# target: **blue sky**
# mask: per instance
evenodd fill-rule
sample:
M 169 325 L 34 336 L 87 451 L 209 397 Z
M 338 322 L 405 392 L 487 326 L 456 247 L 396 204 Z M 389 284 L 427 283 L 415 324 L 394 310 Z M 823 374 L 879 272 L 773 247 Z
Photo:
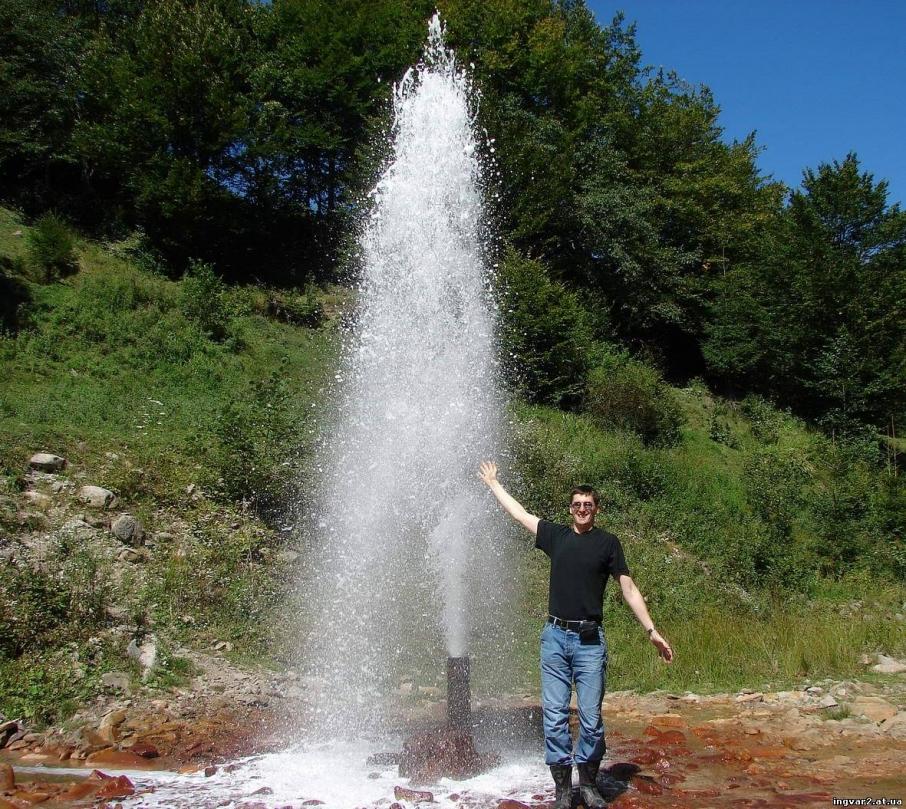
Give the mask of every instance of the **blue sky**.
M 601 25 L 608 25 L 617 9 L 625 12 L 627 22 L 635 21 L 643 64 L 673 69 L 687 82 L 709 86 L 722 110 L 720 121 L 726 139 L 742 138 L 755 129 L 757 142 L 763 149 L 758 162 L 763 172 L 797 188 L 804 168 L 844 158 L 848 151 L 856 150 L 863 170 L 889 182 L 889 202 L 906 203 L 906 2 L 900 0 L 650 0 L 586 0 Z

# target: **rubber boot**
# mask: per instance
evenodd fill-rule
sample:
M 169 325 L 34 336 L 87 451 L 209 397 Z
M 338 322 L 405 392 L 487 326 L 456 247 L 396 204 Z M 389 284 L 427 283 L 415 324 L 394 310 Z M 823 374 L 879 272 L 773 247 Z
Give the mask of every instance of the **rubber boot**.
M 570 809 L 571 805 L 572 779 L 572 766 L 568 765 L 550 765 L 550 770 L 556 786 L 555 799 L 553 809 Z
M 577 765 L 579 776 L 579 790 L 582 804 L 588 809 L 603 809 L 607 806 L 606 802 L 597 788 L 597 777 L 601 761 L 582 763 Z

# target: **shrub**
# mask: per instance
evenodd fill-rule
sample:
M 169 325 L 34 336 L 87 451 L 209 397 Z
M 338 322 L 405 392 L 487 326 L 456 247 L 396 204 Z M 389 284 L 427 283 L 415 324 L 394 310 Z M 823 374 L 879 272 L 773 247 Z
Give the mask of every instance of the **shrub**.
M 29 260 L 45 284 L 76 271 L 78 266 L 73 235 L 66 223 L 54 213 L 49 212 L 42 215 L 27 233 L 27 240 Z
M 765 443 L 774 443 L 778 441 L 783 427 L 784 417 L 772 404 L 757 394 L 752 394 L 744 398 L 741 404 L 742 413 L 749 419 L 752 432 L 755 437 Z
M 810 459 L 815 469 L 814 482 L 808 494 L 808 510 L 814 526 L 813 531 L 816 538 L 816 552 L 822 561 L 824 573 L 839 575 L 860 567 L 902 578 L 906 575 L 906 548 L 903 539 L 906 532 L 906 485 L 902 476 L 880 468 L 877 442 L 869 438 L 850 437 L 845 439 L 815 439 Z
M 558 406 L 571 406 L 578 403 L 586 386 L 586 376 L 594 346 L 590 315 L 583 307 L 577 295 L 549 278 L 542 264 L 522 257 L 513 250 L 509 250 L 499 270 L 498 283 L 502 345 L 508 382 L 515 387 L 530 401 Z
M 31 300 L 30 290 L 21 277 L 23 268 L 17 261 L 4 256 L 0 256 L 0 331 L 16 332 L 23 324 L 28 305 Z
M 301 455 L 298 446 L 302 416 L 292 408 L 297 399 L 280 373 L 276 372 L 268 378 L 252 384 L 224 406 L 217 416 L 214 433 L 218 441 L 216 460 L 220 490 L 228 499 L 248 503 L 267 516 L 279 512 L 299 480 Z
M 106 572 L 94 557 L 83 550 L 70 555 L 64 550 L 45 558 L 43 570 L 35 570 L 10 562 L 0 565 L 0 656 L 16 657 L 31 649 L 37 649 L 46 644 L 52 633 L 77 634 L 87 631 L 103 622 L 108 585 Z
M 655 369 L 631 358 L 625 353 L 607 353 L 590 375 L 585 402 L 585 409 L 594 422 L 606 429 L 617 429 L 635 432 L 648 444 L 670 445 L 676 443 L 679 437 L 682 418 L 679 407 L 666 383 Z
M 309 328 L 316 328 L 321 325 L 324 315 L 323 308 L 316 289 L 309 286 L 305 291 L 294 290 L 271 293 L 268 297 L 266 308 L 267 316 L 280 321 Z
M 774 538 L 780 542 L 787 541 L 803 505 L 804 487 L 810 477 L 805 459 L 798 451 L 771 447 L 756 449 L 745 462 L 744 477 L 749 501 L 755 513 L 766 525 Z
M 213 339 L 219 341 L 227 336 L 230 317 L 225 300 L 225 286 L 208 263 L 193 261 L 182 283 L 180 303 L 184 316 L 198 326 L 200 330 Z

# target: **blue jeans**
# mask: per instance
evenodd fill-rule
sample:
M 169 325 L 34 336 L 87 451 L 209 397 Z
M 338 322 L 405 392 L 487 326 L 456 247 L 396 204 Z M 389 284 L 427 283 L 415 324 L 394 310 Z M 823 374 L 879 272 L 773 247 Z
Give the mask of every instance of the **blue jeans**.
M 541 631 L 541 695 L 545 748 L 545 762 L 549 765 L 557 764 L 568 765 L 601 761 L 605 752 L 604 727 L 600 709 L 606 684 L 607 646 L 603 629 L 598 629 L 598 643 L 582 643 L 578 633 L 547 623 Z M 578 744 L 574 756 L 569 729 L 569 706 L 573 682 L 576 689 L 580 729 Z

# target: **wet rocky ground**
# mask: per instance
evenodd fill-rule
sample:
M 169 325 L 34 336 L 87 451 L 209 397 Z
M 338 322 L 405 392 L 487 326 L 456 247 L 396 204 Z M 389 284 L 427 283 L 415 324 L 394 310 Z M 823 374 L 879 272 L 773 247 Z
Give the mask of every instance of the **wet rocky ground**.
M 796 691 L 710 695 L 618 692 L 607 696 L 608 754 L 599 785 L 613 807 L 830 807 L 834 798 L 906 799 L 906 676 L 899 674 L 869 682 L 820 682 Z M 303 715 L 318 687 L 294 675 L 243 671 L 214 656 L 191 653 L 200 673 L 190 685 L 165 699 L 106 698 L 77 715 L 68 726 L 35 733 L 14 720 L 0 725 L 0 809 L 22 809 L 36 805 L 55 807 L 136 805 L 134 795 L 151 789 L 136 772 L 154 770 L 214 775 L 242 767 L 242 757 L 283 749 L 298 716 Z M 474 718 L 480 727 L 503 727 L 529 754 L 536 745 L 540 761 L 540 713 L 536 697 L 515 695 L 475 704 Z M 444 793 L 443 806 L 512 808 L 546 805 L 552 798 L 551 786 L 541 778 L 531 792 L 512 784 L 491 800 L 464 790 Z M 436 693 L 414 701 L 407 721 L 417 735 L 443 719 L 445 706 Z M 433 802 L 432 783 L 412 783 L 401 775 L 395 788 L 374 806 Z M 317 796 L 289 804 L 268 802 L 268 783 L 257 787 L 259 798 L 239 803 L 214 795 L 191 806 L 242 806 L 246 809 L 317 805 Z

